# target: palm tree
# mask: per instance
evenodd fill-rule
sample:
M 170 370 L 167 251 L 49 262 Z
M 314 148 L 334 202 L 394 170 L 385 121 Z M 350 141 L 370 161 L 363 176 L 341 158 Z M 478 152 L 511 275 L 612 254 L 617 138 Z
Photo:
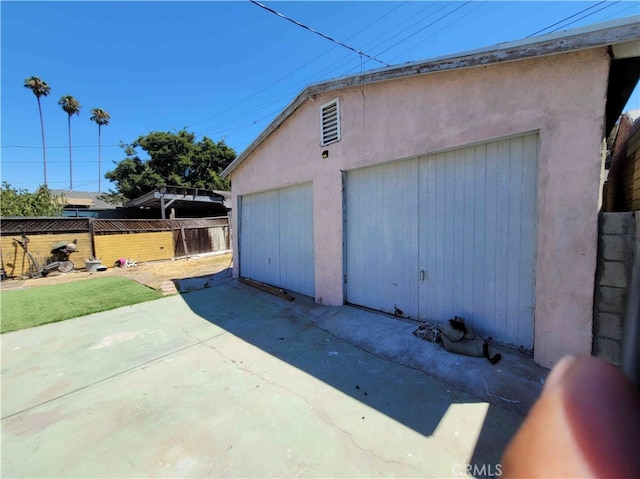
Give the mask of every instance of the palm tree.
M 24 82 L 24 87 L 31 89 L 36 97 L 38 105 L 41 127 L 43 150 L 44 183 L 45 186 L 47 186 L 46 151 L 44 127 L 40 98 L 40 97 L 49 95 L 51 89 L 47 83 L 36 76 L 28 77 Z
M 80 102 L 71 95 L 67 95 L 61 97 L 58 103 L 62 108 L 68 115 L 68 124 L 69 146 L 70 172 L 70 191 L 74 190 L 73 189 L 72 172 L 72 150 L 71 127 L 71 118 L 74 114 L 79 115 L 81 107 Z
M 95 122 L 98 126 L 99 154 L 98 173 L 99 177 L 98 188 L 98 193 L 102 192 L 101 191 L 100 183 L 101 179 L 101 125 L 109 125 L 110 116 L 107 112 L 99 108 L 95 108 L 91 110 L 92 115 L 90 118 L 90 120 Z

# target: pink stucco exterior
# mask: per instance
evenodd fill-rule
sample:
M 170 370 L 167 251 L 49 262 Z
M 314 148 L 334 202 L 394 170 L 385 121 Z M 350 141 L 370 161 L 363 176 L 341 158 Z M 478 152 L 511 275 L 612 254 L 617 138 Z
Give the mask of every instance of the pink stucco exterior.
M 305 101 L 231 173 L 235 206 L 238 196 L 310 181 L 313 185 L 314 208 L 316 300 L 328 305 L 340 305 L 343 301 L 342 171 L 534 131 L 539 131 L 537 236 L 536 241 L 534 352 L 537 363 L 550 367 L 564 354 L 589 354 L 591 350 L 593 297 L 597 250 L 598 192 L 609 60 L 606 47 L 575 52 L 420 75 L 319 94 Z M 340 99 L 342 140 L 327 147 L 319 146 L 319 106 L 336 97 Z M 233 223 L 237 225 L 238 208 L 233 209 Z M 329 150 L 329 158 L 321 159 L 321 151 Z M 234 234 L 234 249 L 239 248 Z

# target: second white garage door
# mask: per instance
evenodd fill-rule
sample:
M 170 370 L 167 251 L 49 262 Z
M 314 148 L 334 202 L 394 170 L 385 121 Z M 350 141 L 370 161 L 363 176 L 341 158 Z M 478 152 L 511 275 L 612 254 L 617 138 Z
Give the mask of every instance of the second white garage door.
M 534 275 L 537 191 L 537 133 L 498 141 L 443 153 L 351 171 L 346 174 L 346 284 L 345 295 L 348 302 L 417 319 L 444 321 L 456 315 L 464 317 L 471 327 L 496 339 L 533 349 L 534 293 Z
M 240 271 L 241 276 L 313 297 L 315 293 L 315 283 L 312 185 L 310 183 L 287 188 L 241 196 L 239 217 Z

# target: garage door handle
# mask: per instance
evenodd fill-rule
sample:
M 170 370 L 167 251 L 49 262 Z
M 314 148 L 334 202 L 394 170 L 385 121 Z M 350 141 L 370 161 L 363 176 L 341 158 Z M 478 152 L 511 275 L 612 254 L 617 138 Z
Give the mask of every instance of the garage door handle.
M 425 279 L 425 270 L 423 269 L 420 270 L 420 276 L 419 274 L 420 280 L 420 281 L 424 281 Z

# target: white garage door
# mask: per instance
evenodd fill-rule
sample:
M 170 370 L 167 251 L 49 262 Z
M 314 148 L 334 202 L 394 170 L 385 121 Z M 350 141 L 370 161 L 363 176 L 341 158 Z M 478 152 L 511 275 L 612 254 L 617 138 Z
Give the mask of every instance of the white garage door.
M 529 349 L 533 348 L 534 290 L 534 273 L 537 189 L 537 133 L 498 141 L 443 153 L 351 171 L 346 174 L 346 298 L 348 302 L 413 318 L 443 321 L 456 315 L 464 317 L 470 326 L 485 335 Z
M 240 203 L 239 255 L 241 276 L 309 296 L 315 295 L 312 187 L 310 183 L 293 187 L 256 194 L 242 196 Z

